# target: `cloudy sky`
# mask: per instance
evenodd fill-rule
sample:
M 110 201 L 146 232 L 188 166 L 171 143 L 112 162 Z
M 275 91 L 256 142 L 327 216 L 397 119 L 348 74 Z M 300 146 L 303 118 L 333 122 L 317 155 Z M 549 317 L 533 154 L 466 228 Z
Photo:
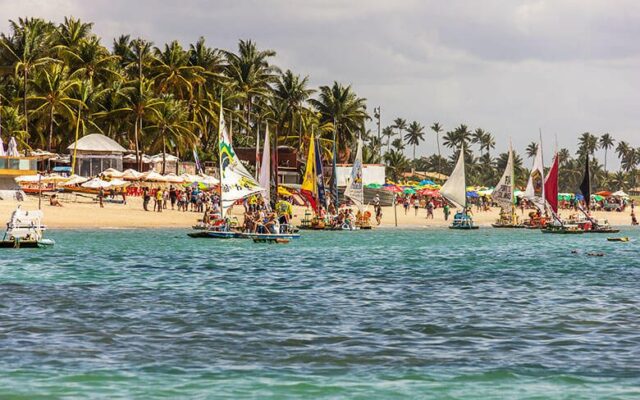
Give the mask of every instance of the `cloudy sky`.
M 551 152 L 557 137 L 558 145 L 574 150 L 577 136 L 586 131 L 598 134 L 609 132 L 619 139 L 640 147 L 640 2 L 636 0 L 439 0 L 323 0 L 220 0 L 216 1 L 194 0 L 166 1 L 134 0 L 0 0 L 2 32 L 7 30 L 7 20 L 21 16 L 39 16 L 60 22 L 66 14 L 95 22 L 94 31 L 103 37 L 103 43 L 109 47 L 112 39 L 122 33 L 145 37 L 158 45 L 176 38 L 185 45 L 204 35 L 211 47 L 234 49 L 239 38 L 255 40 L 259 46 L 277 50 L 276 64 L 310 76 L 313 85 L 329 84 L 334 80 L 351 85 L 359 95 L 368 99 L 369 109 L 381 105 L 384 126 L 398 116 L 428 125 L 438 120 L 447 130 L 463 122 L 472 128 L 481 127 L 496 135 L 498 151 L 504 151 L 510 137 L 520 151 L 542 131 L 546 153 Z M 434 136 L 429 134 L 427 142 L 419 148 L 418 154 L 431 153 L 435 146 Z

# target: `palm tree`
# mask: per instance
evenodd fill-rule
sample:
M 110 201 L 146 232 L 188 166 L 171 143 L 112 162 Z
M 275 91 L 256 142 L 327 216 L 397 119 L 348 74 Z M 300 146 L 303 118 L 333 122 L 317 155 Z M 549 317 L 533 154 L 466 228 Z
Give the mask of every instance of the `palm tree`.
M 607 156 L 608 150 L 614 146 L 615 139 L 608 133 L 605 133 L 600 137 L 599 142 L 599 147 L 605 150 L 604 168 L 605 172 L 607 172 Z
M 407 128 L 407 124 L 405 119 L 401 118 L 397 118 L 392 122 L 394 122 L 393 127 L 394 128 L 398 130 L 398 134 L 401 139 L 403 138 L 402 132 Z
M 442 159 L 440 149 L 439 136 L 443 129 L 439 122 L 434 122 L 430 128 L 435 134 L 437 143 L 438 155 L 438 160 Z M 442 173 L 440 164 L 438 164 L 437 169 L 437 173 Z
M 625 141 L 619 141 L 617 145 L 615 150 L 621 162 L 626 157 L 630 150 L 632 150 L 631 146 Z
M 487 155 L 490 155 L 490 151 L 495 148 L 496 143 L 495 140 L 490 132 L 485 131 L 481 138 L 479 143 L 481 151 L 485 150 Z
M 299 75 L 295 75 L 291 70 L 288 70 L 281 74 L 275 85 L 274 91 L 274 95 L 278 100 L 283 102 L 284 106 L 284 115 L 287 119 L 288 125 L 289 136 L 292 136 L 294 131 L 294 121 L 296 117 L 300 120 L 303 105 L 315 91 L 308 88 L 308 77 L 301 78 Z M 298 142 L 298 148 L 302 149 L 302 129 L 299 129 Z
M 395 135 L 395 133 L 392 126 L 388 126 L 384 128 L 383 128 L 381 133 L 383 137 L 386 137 L 387 151 L 390 151 L 391 137 Z
M 391 145 L 394 149 L 398 151 L 402 151 L 405 149 L 405 145 L 402 139 L 403 138 L 396 138 L 392 141 Z
M 74 117 L 74 109 L 80 106 L 82 102 L 72 98 L 69 95 L 71 90 L 79 84 L 78 80 L 68 79 L 68 71 L 62 65 L 54 64 L 48 68 L 38 73 L 33 81 L 33 86 L 35 93 L 27 99 L 36 105 L 34 112 L 41 112 L 48 116 L 49 122 L 49 128 L 47 146 L 47 151 L 52 152 L 53 132 L 56 115 L 62 115 L 66 117 L 71 121 Z
M 366 109 L 366 99 L 360 98 L 352 91 L 351 86 L 344 86 L 336 82 L 331 86 L 320 86 L 319 91 L 318 98 L 309 100 L 309 102 L 320 114 L 320 123 L 333 123 L 336 135 L 339 153 L 342 149 L 344 155 L 341 159 L 343 162 L 349 159 L 350 151 L 350 145 L 354 139 L 355 133 L 364 131 L 364 121 L 369 118 Z
M 592 156 L 597 148 L 598 146 L 598 137 L 588 132 L 584 132 L 580 137 L 579 140 L 579 147 L 577 151 L 578 156 L 583 159 L 587 156 Z
M 204 83 L 205 80 L 203 76 L 204 67 L 190 65 L 190 56 L 177 41 L 173 41 L 165 45 L 163 51 L 159 48 L 154 48 L 154 52 L 155 58 L 153 64 L 153 71 L 156 90 L 160 94 L 173 93 L 178 99 L 191 101 L 194 93 L 194 86 Z
M 626 189 L 628 186 L 628 182 L 627 177 L 625 173 L 621 171 L 618 171 L 611 177 L 610 184 L 617 188 L 622 189 Z
M 49 47 L 51 43 L 51 33 L 54 28 L 52 24 L 38 18 L 19 18 L 17 22 L 10 20 L 11 35 L 0 34 L 0 44 L 4 51 L 1 58 L 8 61 L 9 64 L 4 66 L 13 68 L 16 77 L 21 76 L 22 82 L 22 86 L 24 125 L 25 134 L 28 136 L 29 115 L 28 111 L 27 100 L 29 94 L 28 87 L 30 80 L 30 73 L 42 66 L 55 60 L 48 56 Z
M 558 152 L 558 161 L 560 166 L 564 165 L 571 160 L 571 156 L 569 150 L 566 148 L 561 148 Z
M 163 160 L 162 174 L 166 174 L 166 163 L 167 143 L 173 144 L 176 149 L 183 152 L 187 149 L 190 149 L 199 140 L 193 132 L 193 124 L 188 119 L 188 110 L 186 104 L 182 101 L 176 100 L 170 97 L 167 97 L 160 100 L 152 110 L 152 114 L 151 118 L 152 124 L 146 128 L 152 133 L 152 141 L 149 148 L 156 150 L 162 150 Z
M 424 142 L 424 127 L 416 121 L 412 121 L 409 125 L 407 129 L 407 133 L 404 138 L 408 144 L 413 146 L 413 160 L 417 159 L 415 155 L 416 150 L 416 146 L 418 146 L 422 140 Z
M 404 156 L 400 150 L 393 150 L 385 154 L 384 159 L 387 167 L 387 171 L 390 176 L 395 180 L 401 179 L 403 173 L 408 169 L 409 163 L 405 156 Z
M 480 151 L 482 151 L 482 147 L 481 147 L 484 140 L 485 135 L 485 131 L 481 128 L 478 128 L 470 135 L 471 143 L 476 144 L 478 144 L 480 148 Z
M 530 142 L 528 146 L 526 147 L 525 152 L 526 153 L 528 158 L 534 158 L 536 155 L 538 151 L 539 146 L 537 142 Z
M 250 40 L 240 40 L 238 46 L 238 54 L 230 52 L 225 52 L 227 60 L 226 73 L 230 79 L 235 90 L 242 96 L 244 111 L 244 121 L 246 126 L 250 126 L 250 117 L 252 110 L 252 106 L 256 99 L 262 97 L 268 97 L 270 90 L 270 84 L 274 82 L 279 71 L 277 68 L 269 64 L 269 59 L 275 56 L 276 52 L 272 50 L 258 50 L 257 45 Z

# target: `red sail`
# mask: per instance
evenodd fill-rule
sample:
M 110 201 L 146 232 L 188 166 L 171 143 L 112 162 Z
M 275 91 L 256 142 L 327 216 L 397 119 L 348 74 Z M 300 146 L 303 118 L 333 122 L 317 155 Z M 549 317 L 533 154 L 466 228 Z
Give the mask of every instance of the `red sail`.
M 558 159 L 557 154 L 553 162 L 552 166 L 547 175 L 544 186 L 545 192 L 545 198 L 554 213 L 557 214 L 558 212 Z

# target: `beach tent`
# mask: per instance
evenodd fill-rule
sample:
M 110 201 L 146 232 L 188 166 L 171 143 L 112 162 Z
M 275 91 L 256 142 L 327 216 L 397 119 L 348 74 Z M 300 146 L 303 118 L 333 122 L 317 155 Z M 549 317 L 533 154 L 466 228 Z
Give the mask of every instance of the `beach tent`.
M 93 133 L 80 138 L 77 142 L 70 144 L 67 149 L 72 157 L 75 153 L 76 158 L 75 173 L 87 176 L 95 176 L 104 171 L 110 168 L 117 170 L 122 170 L 123 166 L 123 155 L 127 150 L 111 138 L 101 134 Z
M 108 188 L 108 187 L 112 185 L 110 183 L 99 178 L 94 178 L 80 185 L 83 186 L 81 187 L 92 189 Z
M 165 178 L 167 182 L 174 183 L 183 183 L 185 182 L 184 178 L 173 173 L 169 173 L 169 174 L 164 175 L 164 179 Z

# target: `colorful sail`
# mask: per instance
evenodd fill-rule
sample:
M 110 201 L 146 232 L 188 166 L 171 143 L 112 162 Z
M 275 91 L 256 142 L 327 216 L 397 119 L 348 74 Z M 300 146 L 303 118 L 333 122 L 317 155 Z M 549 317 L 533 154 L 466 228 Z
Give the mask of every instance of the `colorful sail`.
M 316 136 L 315 141 L 315 168 L 316 180 L 317 196 L 318 204 L 326 209 L 327 208 L 326 195 L 326 191 L 324 179 L 323 166 L 322 160 L 321 149 L 318 138 Z
M 524 197 L 535 205 L 540 210 L 544 211 L 544 167 L 542 157 L 542 147 L 541 143 L 536 154 L 533 166 L 531 170 L 530 176 L 524 193 Z
M 513 152 L 510 146 L 509 151 L 508 158 L 505 170 L 500 180 L 497 184 L 492 194 L 492 198 L 499 206 L 505 210 L 510 210 L 513 205 L 514 197 L 513 199 L 514 183 L 514 167 Z
M 333 140 L 332 159 L 332 165 L 331 188 L 331 194 L 333 203 L 337 210 L 339 205 L 339 201 L 337 169 L 337 155 L 336 140 Z
M 269 205 L 270 203 L 270 164 L 270 148 L 269 131 L 267 126 L 265 133 L 261 165 L 259 171 L 259 184 L 264 190 L 262 194 L 266 204 Z
M 440 191 L 441 196 L 442 196 L 459 208 L 466 208 L 466 186 L 465 173 L 464 150 L 464 144 L 460 149 L 460 154 L 455 167 L 449 178 L 441 188 Z
M 353 201 L 353 202 L 360 211 L 363 212 L 364 197 L 363 184 L 363 174 L 362 151 L 362 140 L 358 137 L 356 155 L 352 167 L 350 179 L 346 188 L 344 195 Z
M 557 215 L 558 211 L 558 158 L 556 154 L 552 165 L 547 175 L 544 185 L 545 194 L 545 198 L 547 202 L 553 213 Z
M 236 201 L 241 200 L 253 194 L 265 191 L 245 168 L 236 154 L 234 150 L 229 136 L 221 108 L 219 118 L 220 123 L 219 130 L 219 149 L 220 165 L 222 217 L 224 217 L 227 211 Z
M 586 159 L 585 172 L 582 182 L 580 186 L 580 190 L 584 197 L 584 199 L 587 209 L 591 208 L 590 207 L 591 189 L 590 179 L 590 175 L 589 158 L 587 155 Z
M 301 188 L 301 193 L 310 204 L 313 209 L 317 211 L 317 186 L 316 169 L 315 142 L 314 135 L 312 134 L 309 142 L 309 146 L 305 172 L 303 182 Z

